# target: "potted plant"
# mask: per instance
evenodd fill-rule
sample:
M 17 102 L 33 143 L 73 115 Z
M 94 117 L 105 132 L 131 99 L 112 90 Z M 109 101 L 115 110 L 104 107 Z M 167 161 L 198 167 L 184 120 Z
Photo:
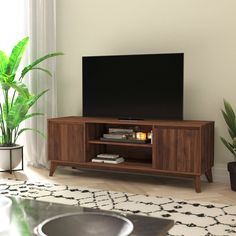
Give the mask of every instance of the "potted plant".
M 23 151 L 23 147 L 16 143 L 18 138 L 24 131 L 31 130 L 43 135 L 39 130 L 28 128 L 23 128 L 20 126 L 22 122 L 35 116 L 43 115 L 43 113 L 30 113 L 30 108 L 36 103 L 39 98 L 45 94 L 49 89 L 45 90 L 38 94 L 31 93 L 25 84 L 24 79 L 27 73 L 32 70 L 40 70 L 50 75 L 52 74 L 47 70 L 37 66 L 43 61 L 56 56 L 64 54 L 62 53 L 51 53 L 39 58 L 27 66 L 19 73 L 18 70 L 19 66 L 27 46 L 29 39 L 30 38 L 26 37 L 16 44 L 9 57 L 2 51 L 0 51 L 0 168 L 6 170 L 12 171 L 20 162 L 22 159 Z
M 228 165 L 228 170 L 230 174 L 231 189 L 234 191 L 236 191 L 236 117 L 233 109 L 231 105 L 225 99 L 224 101 L 224 109 L 226 110 L 222 110 L 222 113 L 225 121 L 227 125 L 229 134 L 231 138 L 231 141 L 227 141 L 225 138 L 221 137 L 221 139 L 223 143 L 233 155 L 235 159 L 235 161 L 233 162 L 229 162 Z

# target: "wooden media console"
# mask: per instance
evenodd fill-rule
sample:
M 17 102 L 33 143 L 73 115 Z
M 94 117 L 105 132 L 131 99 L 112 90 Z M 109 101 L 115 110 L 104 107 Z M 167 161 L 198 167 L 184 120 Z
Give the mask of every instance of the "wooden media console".
M 48 158 L 51 162 L 50 172 L 49 175 L 52 176 L 57 166 L 68 166 L 81 168 L 107 170 L 162 175 L 168 175 L 193 178 L 196 192 L 201 192 L 201 183 L 200 178 L 202 174 L 206 175 L 208 181 L 212 183 L 212 167 L 214 163 L 214 121 L 172 121 L 150 120 L 122 120 L 110 118 L 105 118 L 77 117 L 65 117 L 48 119 Z M 102 135 L 107 132 L 109 128 L 133 128 L 138 126 L 144 132 L 152 132 L 152 143 L 142 143 L 111 141 L 101 140 Z M 118 164 L 96 163 L 91 161 L 96 155 L 102 153 L 116 153 L 121 155 L 126 160 L 122 163 Z

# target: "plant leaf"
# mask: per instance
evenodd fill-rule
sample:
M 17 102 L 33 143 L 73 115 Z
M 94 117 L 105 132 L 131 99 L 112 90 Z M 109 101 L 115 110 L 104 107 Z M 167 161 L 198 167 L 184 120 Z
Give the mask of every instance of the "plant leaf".
M 14 89 L 20 94 L 25 97 L 29 97 L 30 95 L 29 91 L 26 85 L 23 83 L 19 81 L 13 81 L 11 82 L 5 82 L 6 85 L 13 88 Z
M 224 102 L 225 111 L 227 114 L 227 115 L 232 123 L 233 121 L 234 123 L 235 118 L 235 114 L 232 107 L 229 103 L 229 101 L 228 103 L 225 99 Z
M 39 98 L 47 92 L 50 90 L 48 89 L 47 89 L 43 91 L 37 95 L 33 95 L 30 100 L 29 106 L 31 107 L 32 106 L 36 103 Z
M 26 37 L 19 42 L 17 44 L 13 49 L 9 58 L 9 61 L 6 70 L 6 74 L 11 75 L 15 75 L 16 72 L 18 68 L 21 61 L 23 55 L 25 51 L 27 44 L 29 40 L 29 37 Z
M 20 135 L 21 134 L 26 131 L 33 131 L 39 134 L 43 137 L 46 138 L 46 137 L 43 132 L 40 131 L 36 129 L 30 128 L 24 128 L 22 129 L 18 132 L 16 137 L 14 141 L 14 144 Z
M 229 128 L 228 127 L 228 131 L 229 133 L 231 138 L 234 139 L 232 138 L 236 137 L 234 132 Z
M 233 138 L 233 140 L 232 145 L 235 150 L 236 147 L 236 138 Z
M 41 114 L 42 113 L 35 113 L 27 115 L 27 114 L 29 110 L 37 101 L 42 95 L 48 91 L 49 90 L 45 90 L 40 93 L 41 94 L 35 95 L 31 95 L 28 97 L 22 96 L 21 94 L 19 95 L 18 96 L 13 104 L 10 108 L 8 115 L 5 120 L 6 120 L 7 126 L 12 130 L 19 126 L 21 122 L 33 116 Z
M 28 73 L 33 68 L 40 63 L 45 60 L 49 58 L 61 55 L 65 55 L 61 52 L 57 52 L 55 53 L 51 53 L 44 56 L 36 60 L 29 65 L 25 67 L 22 71 L 21 76 L 23 78 L 27 72 Z
M 231 144 L 222 137 L 220 137 L 222 142 L 223 142 L 223 143 L 234 156 L 235 157 L 236 157 L 236 153 L 234 149 L 233 149 Z
M 235 118 L 236 120 L 235 114 L 231 105 L 225 100 L 224 101 L 225 112 L 224 116 L 224 118 L 226 114 L 227 118 L 227 124 L 228 126 L 234 134 L 234 138 L 236 135 L 236 125 Z
M 0 77 L 0 84 L 2 89 L 6 91 L 10 89 L 10 86 L 6 83 L 12 83 L 12 82 L 14 79 L 14 75 L 1 74 Z
M 0 51 L 0 75 L 3 74 L 5 74 L 8 63 L 8 59 L 9 60 L 6 54 L 2 51 Z
M 22 120 L 25 120 L 31 118 L 35 116 L 39 116 L 42 115 L 43 117 L 44 113 L 30 113 L 32 114 L 25 115 L 24 119 Z
M 231 133 L 235 134 L 233 135 L 236 136 L 236 128 L 234 123 L 234 119 L 232 120 L 225 111 L 222 110 L 222 113 L 225 121 L 228 127 L 231 131 Z
M 29 106 L 27 102 L 28 99 L 23 97 L 21 97 L 25 99 L 18 100 L 20 99 L 17 99 L 16 101 L 10 109 L 7 116 L 4 114 L 6 116 L 5 119 L 6 123 L 8 128 L 12 130 L 19 126 L 20 124 L 23 120 L 29 109 Z M 25 103 L 20 103 L 21 101 L 25 101 Z
M 40 70 L 46 73 L 51 77 L 52 77 L 52 75 L 50 71 L 43 68 L 38 67 L 34 67 L 30 70 Z

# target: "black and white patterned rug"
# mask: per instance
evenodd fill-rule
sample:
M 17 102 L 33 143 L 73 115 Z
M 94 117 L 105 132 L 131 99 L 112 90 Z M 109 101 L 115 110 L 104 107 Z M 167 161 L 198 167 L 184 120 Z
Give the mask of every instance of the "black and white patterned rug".
M 47 183 L 38 183 L 26 181 L 10 180 L 2 179 L 0 182 L 0 194 L 15 196 L 19 196 L 23 198 L 33 199 L 43 201 L 74 205 L 79 205 L 85 207 L 96 208 L 115 211 L 132 214 L 140 214 L 148 216 L 172 219 L 175 221 L 174 227 L 169 231 L 169 235 L 200 236 L 212 235 L 229 236 L 236 235 L 236 206 L 221 204 L 179 200 L 179 199 L 159 197 L 120 192 L 108 191 L 83 187 L 70 186 Z

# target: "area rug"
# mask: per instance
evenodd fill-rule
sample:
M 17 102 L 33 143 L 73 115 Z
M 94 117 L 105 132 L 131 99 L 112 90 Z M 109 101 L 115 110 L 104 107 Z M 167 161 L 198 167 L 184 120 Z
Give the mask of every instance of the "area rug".
M 236 206 L 221 204 L 179 200 L 181 199 L 159 197 L 120 192 L 109 191 L 83 187 L 62 185 L 47 183 L 39 183 L 26 181 L 10 180 L 3 179 L 5 180 L 0 180 L 0 193 L 9 196 L 18 196 L 24 198 L 50 202 L 94 208 L 98 208 L 104 210 L 108 210 L 132 214 L 137 214 L 168 219 L 172 219 L 176 222 L 174 226 L 167 234 L 171 236 L 189 235 L 194 236 L 207 236 L 212 235 L 229 236 L 236 235 Z

